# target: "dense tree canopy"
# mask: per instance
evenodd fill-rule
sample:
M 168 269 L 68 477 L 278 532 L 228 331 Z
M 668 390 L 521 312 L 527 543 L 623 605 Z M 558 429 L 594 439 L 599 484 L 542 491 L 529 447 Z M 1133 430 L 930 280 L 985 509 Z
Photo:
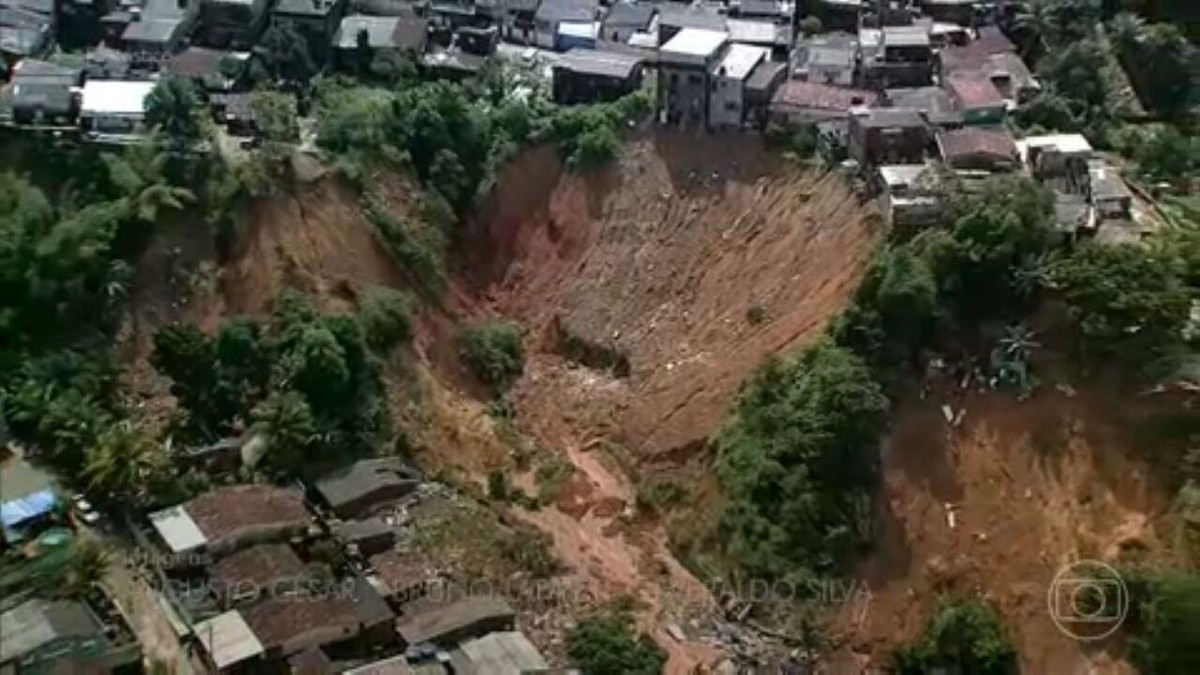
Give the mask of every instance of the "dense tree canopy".
M 803 579 L 813 572 L 827 572 L 866 535 L 870 498 L 877 482 L 878 444 L 887 408 L 886 400 L 864 363 L 851 352 L 825 341 L 783 360 L 768 362 L 747 384 L 734 409 L 733 418 L 718 438 L 718 473 L 728 501 L 722 524 L 728 554 L 752 574 Z
M 932 619 L 916 644 L 898 651 L 893 659 L 894 667 L 898 675 L 924 675 L 935 672 L 956 672 L 965 675 L 1006 675 L 1013 672 L 1016 654 L 999 616 L 991 606 L 977 601 L 945 604 Z

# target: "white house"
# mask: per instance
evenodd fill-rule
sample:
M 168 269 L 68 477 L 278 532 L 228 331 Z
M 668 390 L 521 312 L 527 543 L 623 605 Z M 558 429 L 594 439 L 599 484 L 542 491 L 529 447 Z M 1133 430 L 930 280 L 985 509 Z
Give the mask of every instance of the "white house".
M 760 62 L 769 59 L 770 52 L 768 48 L 737 43 L 730 45 L 726 53 L 713 69 L 712 75 L 713 89 L 710 101 L 709 124 L 715 128 L 739 128 L 744 120 L 744 100 L 745 82 L 751 72 Z

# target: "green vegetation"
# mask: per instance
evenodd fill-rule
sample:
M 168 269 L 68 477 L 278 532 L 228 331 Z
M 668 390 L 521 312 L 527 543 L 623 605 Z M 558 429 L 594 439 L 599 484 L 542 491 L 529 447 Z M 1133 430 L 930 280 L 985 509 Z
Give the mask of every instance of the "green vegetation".
M 505 321 L 491 321 L 462 329 L 458 337 L 459 353 L 464 364 L 478 379 L 486 384 L 499 388 L 504 388 L 519 376 L 524 370 L 524 356 L 519 325 Z
M 893 665 L 898 675 L 923 675 L 933 672 L 958 672 L 967 675 L 1007 675 L 1015 671 L 1015 651 L 1000 618 L 991 606 L 977 601 L 947 603 L 936 614 L 917 643 L 894 654 Z
M 359 315 L 368 344 L 380 353 L 385 353 L 397 344 L 411 337 L 410 299 L 402 293 L 393 289 L 384 287 L 371 287 L 360 298 Z
M 887 402 L 862 359 L 826 340 L 784 360 L 769 362 L 750 380 L 735 406 L 733 418 L 718 438 L 718 472 L 728 500 L 721 527 L 728 555 L 750 573 L 772 578 L 789 577 L 804 581 L 813 574 L 828 572 L 868 535 L 869 502 L 877 477 L 878 440 L 884 425 Z
M 414 83 L 398 91 L 367 87 L 332 78 L 317 92 L 320 145 L 343 158 L 343 166 L 357 176 L 372 162 L 383 162 L 413 170 L 424 186 L 442 196 L 461 217 L 482 193 L 490 187 L 499 167 L 519 148 L 547 141 L 557 142 L 568 165 L 586 168 L 611 160 L 618 150 L 618 131 L 627 123 L 641 119 L 649 113 L 649 101 L 644 94 L 633 95 L 612 104 L 559 108 L 536 94 L 537 82 L 521 83 L 512 74 L 498 68 L 488 70 L 479 80 L 461 84 L 442 81 Z M 533 87 L 534 95 L 518 98 L 510 94 L 517 85 Z
M 1183 261 L 1164 248 L 1132 244 L 1112 245 L 1085 244 L 1053 268 L 1052 278 L 1061 291 L 1079 325 L 1085 348 L 1098 356 L 1124 358 L 1145 364 L 1184 349 L 1184 330 L 1197 289 L 1187 283 Z
M 162 131 L 167 137 L 180 144 L 187 144 L 198 140 L 202 135 L 204 118 L 200 106 L 200 99 L 195 87 L 190 80 L 176 77 L 168 77 L 159 81 L 145 100 L 146 122 Z
M 356 315 L 320 315 L 304 295 L 286 290 L 277 300 L 274 316 L 266 325 L 247 319 L 231 319 L 222 324 L 216 336 L 207 336 L 193 326 L 166 327 L 155 335 L 152 360 L 156 368 L 171 380 L 171 389 L 183 411 L 176 430 L 184 439 L 197 442 L 211 441 L 252 425 L 261 432 L 266 443 L 266 466 L 279 474 L 305 473 L 319 469 L 323 462 L 369 453 L 383 428 L 385 416 L 376 360 L 370 351 L 362 320 Z
M 1193 573 L 1168 572 L 1147 577 L 1139 574 L 1132 579 L 1131 587 L 1134 603 L 1132 620 L 1134 637 L 1131 650 L 1132 661 L 1144 672 L 1159 675 L 1183 675 L 1200 671 L 1200 654 L 1195 647 L 1200 641 L 1200 577 Z
M 585 675 L 658 675 L 667 661 L 667 656 L 647 635 L 634 635 L 631 617 L 618 614 L 591 617 L 582 621 L 567 634 L 567 650 L 575 665 Z

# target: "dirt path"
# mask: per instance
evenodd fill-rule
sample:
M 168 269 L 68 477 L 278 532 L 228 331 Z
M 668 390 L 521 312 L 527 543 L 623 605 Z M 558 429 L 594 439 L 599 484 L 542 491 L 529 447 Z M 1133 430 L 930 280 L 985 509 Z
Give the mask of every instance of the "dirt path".
M 1111 414 L 1115 402 L 1094 401 L 1086 392 L 1069 395 L 1045 386 L 1031 400 L 1018 404 L 1010 394 L 947 392 L 900 406 L 884 462 L 885 481 L 883 526 L 877 550 L 861 571 L 873 594 L 869 613 L 857 618 L 844 611 L 834 617 L 835 632 L 866 667 L 884 665 L 891 650 L 917 636 L 942 595 L 982 598 L 996 605 L 1012 631 L 1024 673 L 1121 674 L 1135 672 L 1115 654 L 1121 653 L 1119 642 L 1080 643 L 1057 630 L 1047 610 L 1047 592 L 1058 569 L 1080 559 L 1112 560 L 1130 554 L 1154 558 L 1165 555 L 1154 521 L 1167 505 L 1153 488 L 1144 464 L 1132 459 L 1129 434 Z M 944 402 L 968 412 L 961 427 L 953 430 L 944 420 L 939 406 Z

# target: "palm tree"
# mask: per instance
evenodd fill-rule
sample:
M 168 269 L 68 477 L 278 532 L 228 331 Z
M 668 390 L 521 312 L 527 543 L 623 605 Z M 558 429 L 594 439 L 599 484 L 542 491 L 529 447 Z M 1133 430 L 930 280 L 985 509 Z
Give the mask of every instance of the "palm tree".
M 82 476 L 89 491 L 115 502 L 137 502 L 146 496 L 148 488 L 166 470 L 166 457 L 150 432 L 126 420 L 114 425 L 104 432 L 86 453 Z
M 63 595 L 72 598 L 81 598 L 104 579 L 111 561 L 110 552 L 94 540 L 86 539 L 78 539 L 72 547 L 71 556 L 66 568 L 61 588 Z
M 153 137 L 146 142 L 133 146 L 122 156 L 105 153 L 102 157 L 108 171 L 108 177 L 122 195 L 118 200 L 122 210 L 128 216 L 146 222 L 155 222 L 162 209 L 180 210 L 188 203 L 196 199 L 190 190 L 172 184 L 165 174 L 170 155 L 166 152 L 158 150 Z

